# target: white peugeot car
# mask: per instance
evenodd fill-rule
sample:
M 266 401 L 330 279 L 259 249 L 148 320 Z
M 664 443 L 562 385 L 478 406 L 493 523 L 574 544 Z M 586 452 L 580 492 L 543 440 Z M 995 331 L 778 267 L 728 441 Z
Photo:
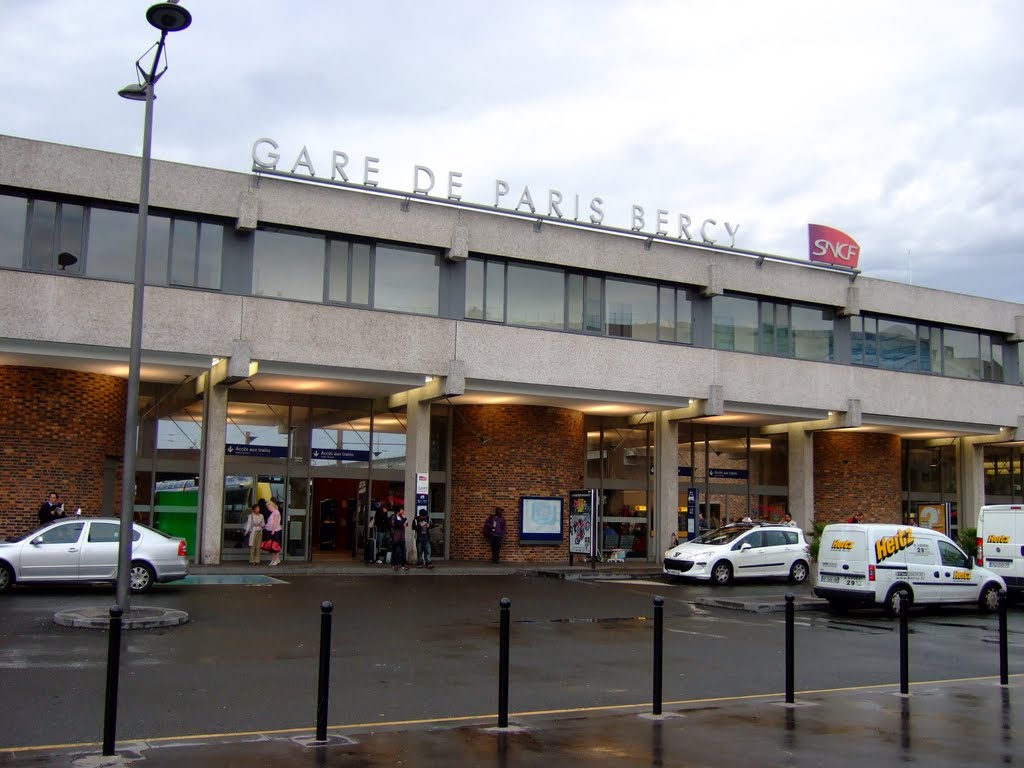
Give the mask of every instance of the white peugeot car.
M 808 579 L 810 558 L 809 547 L 801 530 L 792 526 L 755 523 L 738 523 L 728 525 L 676 546 L 665 553 L 663 570 L 667 576 L 706 580 L 719 585 L 729 584 L 734 578 L 773 577 L 787 578 L 798 585 Z
M 120 521 L 115 518 L 76 517 L 56 521 L 19 536 L 0 541 L 0 592 L 6 591 L 15 583 L 116 582 L 119 550 Z M 132 529 L 131 567 L 129 583 L 132 593 L 147 592 L 154 583 L 164 583 L 184 578 L 188 574 L 187 541 L 134 522 Z

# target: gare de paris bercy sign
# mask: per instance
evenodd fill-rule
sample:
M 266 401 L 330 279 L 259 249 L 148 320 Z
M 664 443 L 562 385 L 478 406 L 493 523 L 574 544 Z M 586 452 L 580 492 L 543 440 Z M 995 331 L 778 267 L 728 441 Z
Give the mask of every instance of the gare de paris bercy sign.
M 361 164 L 354 168 L 347 153 L 332 149 L 329 162 L 330 176 L 318 175 L 309 151 L 303 146 L 288 171 L 278 170 L 281 160 L 280 145 L 273 138 L 258 138 L 252 146 L 253 172 L 270 171 L 304 180 L 326 180 L 375 188 L 379 186 L 380 158 L 365 156 Z M 549 189 L 547 193 L 547 212 L 540 211 L 528 186 L 524 186 L 516 199 L 508 181 L 498 178 L 494 182 L 493 208 L 580 222 L 582 214 L 592 226 L 605 226 L 605 199 L 599 196 L 592 196 L 581 212 L 579 195 L 573 195 L 569 202 L 559 190 Z M 648 229 L 648 213 L 643 206 L 631 204 L 630 231 L 675 240 L 714 245 L 725 235 L 729 240 L 728 248 L 735 248 L 736 234 L 740 225 L 724 222 L 721 226 L 714 218 L 705 218 L 697 225 L 689 214 L 679 213 L 671 223 L 669 210 L 657 209 L 651 219 L 654 229 Z M 413 165 L 411 195 L 429 197 L 437 184 L 437 175 L 427 166 Z M 446 180 L 446 199 L 454 203 L 462 201 L 462 172 L 449 171 Z

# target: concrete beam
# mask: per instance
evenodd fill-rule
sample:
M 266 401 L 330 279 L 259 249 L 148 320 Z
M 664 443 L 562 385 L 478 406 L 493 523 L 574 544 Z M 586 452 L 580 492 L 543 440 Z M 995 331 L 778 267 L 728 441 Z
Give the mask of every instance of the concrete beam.
M 381 410 L 392 410 L 405 408 L 411 400 L 421 403 L 428 403 L 465 394 L 465 366 L 464 361 L 451 359 L 447 376 L 435 377 L 421 387 L 398 393 L 387 398 Z
M 847 410 L 834 413 L 826 419 L 813 421 L 801 422 L 797 425 L 802 431 L 811 432 L 858 427 L 862 426 L 861 400 L 857 399 L 849 399 L 847 405 Z M 771 425 L 761 428 L 761 434 L 788 434 L 794 425 L 787 423 Z
M 638 416 L 633 416 L 628 420 L 631 425 L 636 426 L 646 423 L 654 423 L 657 417 L 670 421 L 680 421 L 709 416 L 723 415 L 725 411 L 724 404 L 723 389 L 721 385 L 710 385 L 708 398 L 699 400 L 691 400 L 691 404 L 685 408 L 667 410 L 656 413 L 648 413 Z

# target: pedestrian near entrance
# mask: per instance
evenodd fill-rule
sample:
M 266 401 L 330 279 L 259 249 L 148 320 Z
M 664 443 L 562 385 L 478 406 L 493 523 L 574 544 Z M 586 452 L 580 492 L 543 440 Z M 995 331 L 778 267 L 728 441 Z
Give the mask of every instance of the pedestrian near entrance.
M 43 502 L 38 512 L 38 516 L 40 525 L 44 525 L 65 516 L 63 505 L 59 500 L 59 495 L 54 491 L 50 491 L 47 501 Z
M 783 515 L 781 519 L 780 524 L 785 526 L 796 527 L 796 523 L 793 520 L 790 514 L 788 512 Z
M 259 565 L 261 558 L 261 548 L 263 537 L 263 531 L 266 521 L 261 511 L 259 503 L 252 505 L 243 530 L 248 534 L 249 554 L 249 560 L 250 564 Z
M 502 542 L 506 532 L 506 522 L 503 516 L 504 509 L 500 507 L 495 507 L 494 512 L 486 519 L 483 529 L 483 535 L 489 541 L 491 549 L 491 563 L 498 563 L 500 558 L 500 550 Z
M 391 561 L 395 572 L 401 568 L 408 570 L 405 533 L 408 522 L 403 504 L 399 505 L 394 515 L 391 519 L 392 547 L 392 557 Z
M 277 566 L 281 564 L 282 544 L 282 525 L 281 514 L 276 498 L 264 503 L 269 513 L 264 529 L 266 537 L 272 543 L 270 551 L 272 556 L 269 565 L 272 566 Z
M 433 528 L 434 524 L 426 509 L 420 509 L 417 516 L 413 522 L 413 526 L 416 537 L 417 559 L 418 567 L 432 568 L 431 557 L 430 529 Z

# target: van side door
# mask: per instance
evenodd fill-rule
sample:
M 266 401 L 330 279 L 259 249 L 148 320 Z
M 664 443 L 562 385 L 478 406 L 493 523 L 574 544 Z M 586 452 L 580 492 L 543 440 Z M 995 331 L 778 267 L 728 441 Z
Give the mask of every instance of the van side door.
M 941 601 L 946 602 L 970 602 L 976 599 L 979 586 L 979 578 L 976 572 L 968 567 L 969 563 L 968 558 L 964 552 L 950 542 L 941 539 L 937 541 L 941 562 Z
M 918 536 L 905 552 L 906 572 L 905 579 L 910 583 L 914 593 L 914 602 L 922 604 L 943 602 L 942 573 L 940 556 L 934 539 L 926 536 Z

